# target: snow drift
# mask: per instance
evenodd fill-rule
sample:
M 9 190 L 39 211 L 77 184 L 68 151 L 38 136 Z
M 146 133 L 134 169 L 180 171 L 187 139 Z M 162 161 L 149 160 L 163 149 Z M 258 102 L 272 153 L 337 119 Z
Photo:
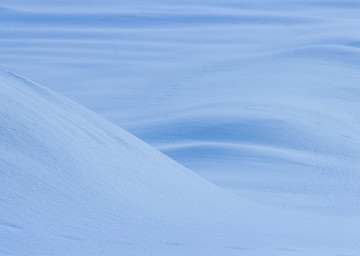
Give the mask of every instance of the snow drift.
M 214 206 L 220 199 L 211 194 L 218 193 L 215 188 L 197 176 L 131 135 L 83 108 L 41 87 L 9 74 L 1 72 L 0 115 L 0 133 L 1 137 L 0 156 L 1 176 L 0 248 L 5 251 L 34 254 L 56 252 L 58 248 L 70 242 L 72 251 L 75 241 L 82 241 L 82 249 L 95 247 L 104 242 L 104 238 L 117 238 L 113 242 L 121 248 L 122 239 L 130 239 L 135 234 L 138 243 L 155 235 L 155 239 L 163 238 L 160 231 L 165 230 L 169 225 L 175 228 L 190 224 L 194 231 L 200 220 L 192 221 L 189 216 L 202 216 L 206 220 L 206 213 L 218 215 L 222 212 Z M 84 236 L 94 244 L 84 243 Z
M 136 0 L 65 0 L 59 1 L 29 0 L 2 0 L 0 4 L 0 66 L 35 80 L 83 105 L 125 129 L 212 182 L 246 197 L 272 206 L 325 214 L 346 214 L 360 216 L 359 164 L 360 154 L 359 112 L 360 106 L 359 72 L 360 42 L 360 2 L 353 0 L 336 1 L 332 0 L 300 1 L 273 0 L 269 1 L 204 0 L 200 1 Z
M 359 249 L 358 217 L 328 217 L 290 212 L 268 207 L 242 199 L 214 186 L 125 131 L 86 109 L 47 89 L 7 72 L 0 72 L 0 255 L 196 255 L 284 255 L 288 255 L 290 250 L 295 255 L 331 255 L 336 252 L 352 255 Z

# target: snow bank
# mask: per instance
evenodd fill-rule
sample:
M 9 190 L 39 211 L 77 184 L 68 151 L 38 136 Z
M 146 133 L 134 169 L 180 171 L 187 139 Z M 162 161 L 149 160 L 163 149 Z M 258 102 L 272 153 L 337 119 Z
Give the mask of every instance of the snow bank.
M 359 234 L 356 226 L 358 218 L 325 217 L 288 212 L 266 207 L 237 197 L 214 186 L 125 131 L 77 104 L 38 85 L 6 72 L 0 72 L 0 254 L 10 255 L 213 255 L 286 255 L 290 250 L 296 255 L 326 255 L 335 251 L 350 254 L 360 249 L 358 244 Z
M 177 161 L 218 185 L 228 188 L 242 196 L 274 206 L 324 214 L 343 214 L 360 215 L 360 177 L 358 169 L 360 156 L 359 113 L 360 106 L 359 73 L 360 3 L 354 0 L 338 1 L 330 0 L 302 1 L 268 0 L 264 1 L 206 0 L 198 1 L 140 0 L 65 0 L 59 1 L 29 0 L 2 0 L 0 5 L 0 66 L 39 82 L 87 107 L 137 136 Z

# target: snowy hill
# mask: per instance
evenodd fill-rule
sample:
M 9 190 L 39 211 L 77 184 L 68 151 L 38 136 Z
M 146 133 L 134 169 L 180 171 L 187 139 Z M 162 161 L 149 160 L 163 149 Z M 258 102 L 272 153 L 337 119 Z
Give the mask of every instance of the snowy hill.
M 275 209 L 242 199 L 214 186 L 130 134 L 88 110 L 45 88 L 7 72 L 0 72 L 0 255 L 294 255 L 355 255 L 360 250 L 358 225 L 359 219 L 353 216 L 323 216 Z
M 197 226 L 212 225 L 213 217 L 221 215 L 221 209 L 216 207 L 223 198 L 217 189 L 199 177 L 119 128 L 94 114 L 62 97 L 55 94 L 46 89 L 3 71 L 0 79 L 0 121 L 1 133 L 0 156 L 1 175 L 0 248 L 5 253 L 40 255 L 44 253 L 63 253 L 66 248 L 78 255 L 73 247 L 79 244 L 82 252 L 95 250 L 114 250 L 113 243 L 120 243 L 115 247 L 120 250 L 129 240 L 139 242 L 150 239 L 171 243 L 173 238 L 165 231 L 170 227 L 175 230 L 188 225 L 192 226 L 191 231 L 197 233 Z M 210 219 L 206 215 L 211 212 Z M 109 237 L 114 241 L 107 241 Z M 171 232 L 176 237 L 176 232 Z
M 0 4 L 0 66 L 44 85 L 92 110 L 130 132 L 185 166 L 214 183 L 250 199 L 272 206 L 308 212 L 360 216 L 359 164 L 360 154 L 360 87 L 359 59 L 360 49 L 360 2 L 355 0 L 306 0 L 300 1 L 278 0 L 204 0 L 198 1 L 140 0 L 63 0 L 59 1 L 31 0 L 2 0 Z

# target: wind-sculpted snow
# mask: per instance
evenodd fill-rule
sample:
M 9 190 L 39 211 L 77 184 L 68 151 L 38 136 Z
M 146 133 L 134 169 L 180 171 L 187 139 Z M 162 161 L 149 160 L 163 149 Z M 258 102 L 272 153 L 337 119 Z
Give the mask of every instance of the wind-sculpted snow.
M 338 218 L 349 216 L 357 224 L 360 212 L 360 173 L 359 90 L 360 3 L 356 1 L 315 0 L 295 1 L 276 0 L 244 1 L 226 0 L 182 1 L 155 0 L 143 1 L 88 0 L 58 1 L 32 0 L 3 0 L 0 4 L 0 67 L 39 82 L 85 106 L 127 130 L 187 167 L 214 183 L 232 191 L 243 197 L 268 206 L 286 209 L 296 214 L 300 212 Z M 238 245 L 235 254 L 243 253 L 247 247 Z M 95 139 L 102 136 L 91 133 L 87 136 Z
M 335 252 L 352 255 L 359 249 L 358 218 L 353 216 L 331 217 L 280 210 L 268 207 L 237 197 L 214 186 L 120 128 L 80 106 L 38 85 L 6 72 L 0 72 L 0 79 L 0 210 L 0 253 L 6 255 L 141 255 L 148 253 L 155 255 L 210 255 L 238 255 L 239 251 L 244 255 L 287 255 L 287 251 L 294 251 L 296 255 L 325 255 Z
M 170 1 L 122 1 L 121 5 L 116 1 L 64 1 L 60 3 L 41 1 L 5 1 L 0 12 L 0 46 L 1 66 L 47 85 L 95 111 L 128 130 L 213 182 L 235 191 L 241 195 L 272 205 L 333 213 L 359 214 L 359 130 L 358 105 L 359 99 L 359 4 L 354 1 L 273 1 L 202 1 L 196 4 L 190 1 L 182 1 L 176 4 Z
M 223 210 L 232 208 L 233 198 L 116 126 L 62 97 L 58 96 L 46 89 L 3 71 L 0 77 L 0 133 L 1 137 L 0 152 L 0 195 L 0 248 L 8 255 L 42 255 L 46 254 L 67 255 L 85 255 L 102 253 L 111 255 L 118 251 L 121 255 L 124 251 L 135 250 L 141 254 L 141 250 L 152 250 L 151 246 L 173 248 L 175 243 L 181 245 L 188 235 L 206 237 L 207 229 L 218 228 L 223 229 L 224 222 L 230 224 L 223 216 Z M 234 206 L 233 214 L 243 216 L 239 204 Z M 143 241 L 155 243 L 141 248 Z M 220 238 L 226 230 L 214 236 Z

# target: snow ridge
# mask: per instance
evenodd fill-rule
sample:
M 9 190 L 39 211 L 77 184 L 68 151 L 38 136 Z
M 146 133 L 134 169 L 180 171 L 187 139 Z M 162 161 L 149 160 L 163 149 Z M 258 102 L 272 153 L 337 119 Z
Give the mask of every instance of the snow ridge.
M 322 256 L 334 250 L 350 254 L 360 249 L 356 217 L 320 216 L 280 210 L 257 204 L 233 195 L 211 184 L 125 131 L 77 104 L 45 88 L 2 70 L 0 74 L 0 231 L 0 253 L 7 255 L 141 255 L 147 253 L 158 255 L 211 255 L 238 255 L 239 251 L 246 255 L 287 255 L 288 250 L 295 250 L 297 255 L 308 255 L 312 252 Z

